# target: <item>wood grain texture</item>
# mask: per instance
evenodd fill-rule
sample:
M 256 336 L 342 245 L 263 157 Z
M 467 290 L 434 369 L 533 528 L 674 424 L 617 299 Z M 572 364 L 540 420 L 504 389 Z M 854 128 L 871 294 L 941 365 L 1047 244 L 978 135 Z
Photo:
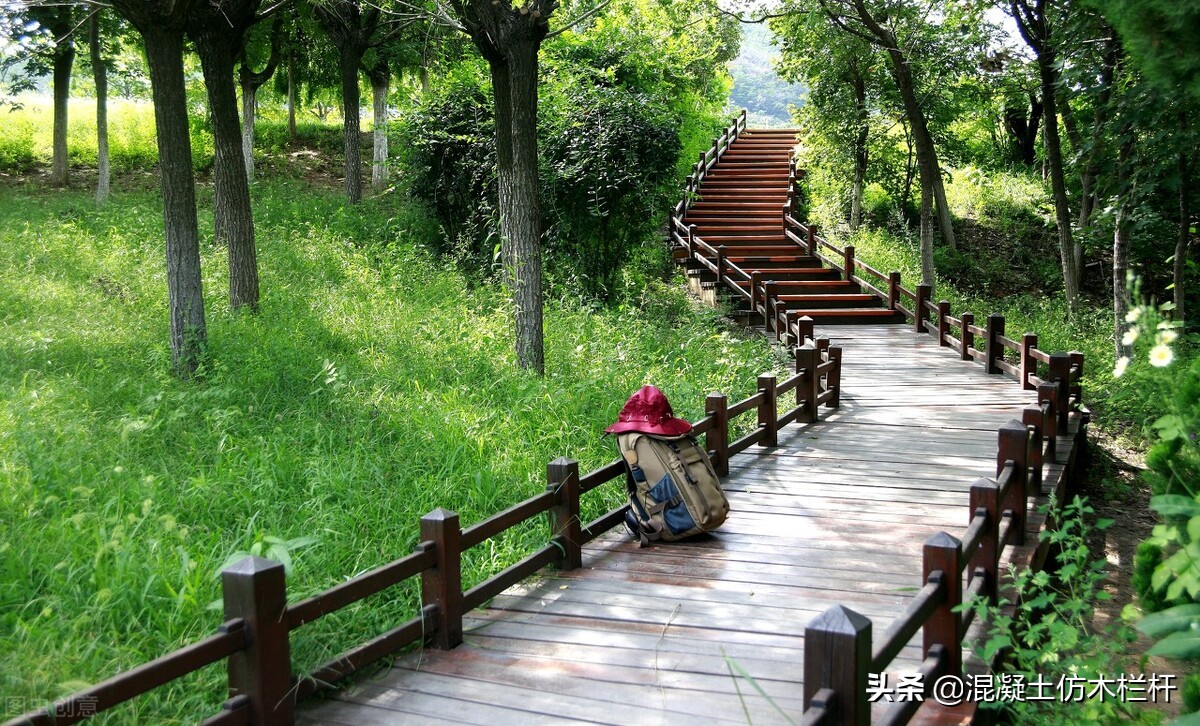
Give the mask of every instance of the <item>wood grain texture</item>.
M 435 720 L 468 723 L 679 723 L 680 718 L 713 722 L 771 724 L 798 721 L 802 711 L 805 628 L 823 612 L 839 603 L 869 618 L 877 638 L 901 615 L 922 584 L 922 543 L 941 530 L 962 538 L 968 524 L 971 483 L 994 474 L 999 426 L 1016 419 L 1035 396 L 1005 375 L 991 375 L 908 326 L 818 326 L 816 331 L 844 349 L 842 406 L 817 423 L 788 425 L 778 431 L 778 448 L 753 447 L 731 458 L 725 484 L 733 512 L 719 531 L 687 541 L 641 549 L 621 531 L 610 532 L 582 548 L 582 566 L 570 572 L 549 572 L 512 588 L 464 617 L 464 644 L 450 651 L 427 650 L 400 655 L 388 672 L 300 709 L 300 723 L 373 724 L 426 723 Z M 900 652 L 888 672 L 914 673 L 922 660 L 920 632 Z M 1059 480 L 1072 440 L 1064 437 L 1057 461 L 1047 468 L 1048 485 Z M 1031 547 L 1005 551 L 1001 564 L 1029 559 Z

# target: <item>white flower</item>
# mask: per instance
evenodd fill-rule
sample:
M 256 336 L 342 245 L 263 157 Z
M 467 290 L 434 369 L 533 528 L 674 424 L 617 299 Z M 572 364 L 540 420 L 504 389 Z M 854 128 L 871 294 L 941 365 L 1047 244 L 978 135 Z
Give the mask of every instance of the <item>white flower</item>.
M 1165 367 L 1171 364 L 1173 360 L 1173 351 L 1167 344 L 1159 344 L 1150 349 L 1149 357 L 1151 365 L 1157 367 Z
M 1123 356 L 1117 360 L 1112 373 L 1114 378 L 1119 378 L 1124 374 L 1130 362 L 1130 358 Z
M 1125 332 L 1121 340 L 1121 345 L 1127 347 L 1133 345 L 1139 336 L 1139 330 L 1135 327 Z
M 1137 307 L 1130 309 L 1125 317 L 1125 321 L 1129 323 L 1133 323 L 1137 321 L 1142 316 L 1142 311 L 1140 307 Z
M 1173 329 L 1165 329 L 1157 334 L 1157 342 L 1161 344 L 1169 344 L 1175 342 L 1178 337 L 1178 332 Z

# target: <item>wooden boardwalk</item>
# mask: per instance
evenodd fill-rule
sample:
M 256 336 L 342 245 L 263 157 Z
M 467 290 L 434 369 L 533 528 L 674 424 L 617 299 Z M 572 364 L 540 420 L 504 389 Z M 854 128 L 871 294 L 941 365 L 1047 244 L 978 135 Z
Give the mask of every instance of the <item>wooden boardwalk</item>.
M 988 374 L 905 326 L 822 326 L 818 332 L 844 348 L 841 407 L 819 423 L 788 426 L 780 432 L 778 449 L 754 448 L 732 459 L 726 483 L 733 511 L 722 530 L 698 540 L 640 549 L 618 530 L 585 547 L 582 570 L 547 575 L 512 589 L 467 616 L 465 642 L 452 651 L 423 650 L 400 656 L 389 671 L 299 708 L 300 723 L 364 726 L 438 721 L 480 724 L 589 722 L 619 724 L 675 724 L 688 717 L 706 722 L 779 723 L 799 720 L 802 707 L 804 629 L 811 619 L 832 605 L 843 604 L 871 618 L 878 638 L 921 586 L 921 545 L 941 529 L 960 536 L 968 521 L 968 487 L 976 478 L 994 476 L 998 427 L 1019 415 L 1035 396 L 1008 377 Z M 894 671 L 915 671 L 920 658 L 919 636 L 896 659 Z

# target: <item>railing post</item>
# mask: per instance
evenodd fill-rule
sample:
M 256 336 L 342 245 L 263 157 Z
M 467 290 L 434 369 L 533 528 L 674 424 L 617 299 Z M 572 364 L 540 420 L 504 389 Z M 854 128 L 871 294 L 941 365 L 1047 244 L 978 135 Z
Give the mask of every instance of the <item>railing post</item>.
M 776 377 L 772 374 L 759 375 L 757 382 L 757 387 L 763 398 L 758 408 L 758 427 L 764 431 L 763 438 L 759 445 L 770 448 L 775 448 L 778 444 L 777 386 Z
M 833 395 L 826 404 L 828 408 L 838 408 L 840 404 L 842 360 L 842 348 L 839 346 L 830 346 L 828 352 L 830 360 L 834 361 L 834 365 L 828 375 L 827 382 L 828 388 L 833 391 Z
M 578 462 L 569 458 L 559 457 L 547 465 L 547 490 L 553 494 L 554 502 L 548 513 L 552 538 L 558 541 L 562 548 L 559 558 L 559 568 L 566 571 L 578 569 L 582 566 L 582 538 L 580 518 L 580 495 Z
M 962 348 L 960 356 L 961 360 L 968 361 L 972 360 L 970 350 L 974 345 L 974 334 L 970 329 L 974 322 L 974 315 L 971 313 L 962 313 L 960 317 L 962 324 L 962 333 L 961 338 Z
M 791 310 L 785 311 L 785 328 L 786 334 L 782 342 L 785 347 L 792 347 L 803 343 L 799 340 L 792 340 L 792 329 L 794 325 L 798 328 L 798 322 L 800 315 L 799 311 Z M 796 338 L 800 337 L 797 331 Z
M 848 245 L 843 249 L 845 281 L 849 282 L 853 282 L 855 261 L 855 249 L 852 245 Z
M 819 375 L 816 369 L 820 362 L 819 353 L 815 343 L 805 343 L 795 349 L 796 365 L 796 372 L 804 374 L 796 388 L 797 406 L 803 405 L 806 421 L 811 422 L 817 421 L 818 411 L 817 398 L 819 394 Z
M 938 342 L 939 346 L 946 347 L 950 345 L 947 339 L 949 328 L 950 303 L 947 301 L 942 301 L 937 304 L 937 326 Z
M 1050 379 L 1057 387 L 1057 398 L 1058 432 L 1065 435 L 1068 430 L 1068 426 L 1070 410 L 1070 370 L 1071 364 L 1070 355 L 1066 353 L 1055 353 L 1050 356 L 1050 364 L 1049 369 Z
M 786 326 L 786 303 L 775 296 L 773 300 L 773 316 L 777 340 L 786 340 L 787 333 Z
M 918 285 L 916 289 L 914 313 L 915 321 L 915 332 L 920 333 L 926 332 L 926 326 L 927 317 L 926 304 L 929 300 L 932 294 L 932 287 L 928 285 Z
M 985 364 L 987 374 L 1001 374 L 1000 368 L 996 364 L 997 360 L 1002 360 L 1004 356 L 1004 349 L 999 340 L 1005 331 L 1005 320 L 1003 316 L 998 314 L 990 314 L 987 319 L 987 336 Z
M 1028 457 L 1029 493 L 1034 496 L 1042 494 L 1043 470 L 1043 431 L 1042 410 L 1040 405 L 1028 405 L 1023 410 L 1022 421 L 1029 430 L 1031 438 Z
M 889 273 L 888 298 L 887 304 L 890 310 L 896 310 L 899 302 L 900 292 L 901 273 L 897 271 L 893 271 Z
M 1014 466 L 1012 483 L 1002 504 L 1002 510 L 1013 510 L 1013 532 L 1011 543 L 1017 545 L 1025 544 L 1026 515 L 1028 506 L 1027 497 L 1027 484 L 1029 432 L 1024 423 L 1014 420 L 1000 427 L 997 460 L 997 476 L 1001 475 L 1007 462 L 1012 461 Z
M 448 650 L 462 643 L 463 637 L 463 616 L 461 565 L 461 532 L 458 514 L 439 507 L 420 519 L 420 540 L 434 542 L 435 566 L 421 573 L 423 606 L 435 605 L 438 612 L 438 623 L 436 631 L 431 634 L 432 645 L 439 649 Z
M 728 476 L 728 445 L 729 441 L 728 430 L 727 396 L 721 393 L 715 392 L 709 394 L 706 400 L 706 415 L 713 416 L 713 426 L 706 435 L 705 447 L 713 456 L 713 462 L 714 468 L 719 476 Z
M 689 253 L 689 259 L 694 260 L 698 259 L 696 240 L 695 242 L 697 225 L 692 224 L 687 226 L 687 241 Z
M 940 580 L 945 593 L 941 603 L 926 622 L 923 628 L 923 653 L 927 658 L 933 648 L 940 646 L 944 649 L 945 657 L 943 674 L 962 677 L 962 636 L 960 615 L 954 611 L 962 602 L 961 545 L 959 540 L 944 532 L 939 532 L 926 541 L 923 548 L 923 573 L 925 583 Z
M 970 581 L 980 576 L 985 577 L 985 583 L 982 593 L 990 603 L 995 604 L 997 596 L 999 552 L 997 547 L 999 536 L 999 527 L 1001 512 L 998 487 L 995 482 L 985 478 L 979 478 L 970 487 L 970 504 L 971 518 L 982 515 L 986 516 L 985 530 L 979 546 L 969 563 Z
M 718 246 L 716 251 L 717 281 L 718 288 L 719 288 L 725 276 L 726 254 L 726 247 L 723 245 Z
M 245 694 L 250 702 L 252 723 L 270 726 L 281 726 L 294 724 L 294 700 L 288 623 L 286 617 L 287 598 L 284 567 L 281 563 L 257 557 L 246 557 L 221 572 L 225 619 L 242 618 L 247 630 L 247 648 L 228 657 L 227 666 L 230 698 Z
M 809 316 L 805 315 L 797 318 L 797 335 L 798 339 L 796 342 L 797 346 L 804 346 L 809 339 L 815 339 L 815 325 L 813 319 Z
M 809 221 L 807 224 L 807 234 L 808 256 L 815 256 L 818 252 L 818 244 L 816 240 L 817 234 L 817 225 Z
M 808 708 L 821 689 L 830 689 L 835 693 L 836 714 L 832 723 L 865 726 L 870 723 L 870 709 L 867 690 L 871 656 L 872 625 L 869 619 L 844 606 L 836 605 L 825 611 L 806 626 L 804 637 L 804 708 Z
M 1021 349 L 1020 371 L 1021 379 L 1024 390 L 1033 390 L 1037 387 L 1031 382 L 1030 377 L 1036 374 L 1037 361 L 1033 356 L 1032 351 L 1036 348 L 1038 341 L 1038 335 L 1031 333 L 1026 333 L 1022 336 Z
M 773 280 L 768 280 L 764 285 L 764 299 L 763 303 L 764 325 L 765 330 L 769 333 L 774 331 L 776 327 L 773 317 L 775 309 L 775 303 L 777 295 L 777 283 Z
M 1057 450 L 1057 426 L 1058 422 L 1057 411 L 1057 388 L 1052 382 L 1044 382 L 1037 387 L 1038 404 L 1047 404 L 1046 419 L 1043 423 L 1043 433 L 1047 440 L 1046 455 L 1052 461 L 1056 458 Z
M 758 308 L 759 287 L 761 283 L 761 272 L 755 271 L 750 272 L 750 311 L 751 315 L 756 315 Z
M 1082 405 L 1082 380 L 1085 357 L 1083 352 L 1073 351 L 1068 354 L 1071 362 L 1072 370 L 1077 370 L 1078 374 L 1078 379 L 1072 381 L 1070 389 L 1070 394 L 1075 398 L 1078 405 Z

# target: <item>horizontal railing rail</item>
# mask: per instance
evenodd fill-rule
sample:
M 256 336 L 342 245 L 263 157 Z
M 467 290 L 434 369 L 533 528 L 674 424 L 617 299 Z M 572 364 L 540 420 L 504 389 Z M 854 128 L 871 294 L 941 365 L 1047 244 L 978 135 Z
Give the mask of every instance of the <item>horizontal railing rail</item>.
M 568 571 L 582 566 L 582 546 L 623 523 L 627 503 L 582 526 L 580 518 L 581 496 L 627 475 L 624 461 L 617 459 L 581 476 L 577 461 L 561 457 L 548 465 L 546 490 L 463 529 L 456 513 L 438 508 L 420 519 L 419 541 L 413 553 L 289 605 L 282 564 L 251 556 L 222 572 L 222 587 L 227 620 L 218 633 L 43 708 L 9 721 L 6 725 L 73 723 L 130 700 L 199 669 L 228 660 L 230 699 L 204 724 L 293 724 L 295 703 L 416 642 L 447 650 L 463 642 L 463 615 L 550 564 Z M 780 383 L 772 373 L 758 376 L 755 394 L 730 404 L 725 394 L 711 393 L 705 401 L 705 415 L 693 424 L 692 435 L 701 436 L 719 475 L 729 474 L 729 458 L 753 446 L 776 447 L 780 428 L 795 421 L 816 422 L 820 406 L 837 407 L 840 388 L 841 350 L 822 338 L 796 348 L 794 372 Z M 384 633 L 341 654 L 302 677 L 292 675 L 290 632 L 416 577 L 420 579 L 421 605 L 415 616 Z M 549 519 L 549 541 L 512 565 L 464 591 L 461 570 L 463 553 L 541 516 Z M 752 414 L 756 421 L 747 434 L 730 441 L 734 420 Z

